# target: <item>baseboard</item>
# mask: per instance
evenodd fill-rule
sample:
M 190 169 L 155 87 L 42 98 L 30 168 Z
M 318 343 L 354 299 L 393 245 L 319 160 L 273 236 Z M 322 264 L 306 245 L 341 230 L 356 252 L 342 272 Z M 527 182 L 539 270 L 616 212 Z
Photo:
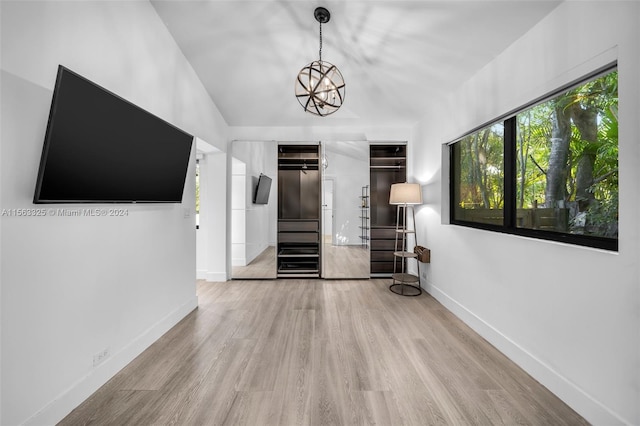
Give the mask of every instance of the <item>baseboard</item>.
M 93 370 L 87 375 L 79 380 L 57 398 L 24 422 L 24 426 L 47 425 L 56 424 L 103 385 L 118 372 L 197 307 L 199 302 L 196 295 L 148 329 L 130 343 Z
M 207 270 L 205 269 L 197 269 L 196 272 L 196 279 L 199 280 L 206 280 L 207 274 Z
M 226 273 L 222 272 L 207 272 L 206 275 L 206 281 L 209 282 L 223 282 L 227 281 L 227 277 Z
M 632 424 L 627 421 L 578 387 L 573 383 L 513 341 L 445 293 L 432 283 L 426 283 L 423 287 L 426 291 L 450 311 L 519 366 L 592 424 L 621 425 Z

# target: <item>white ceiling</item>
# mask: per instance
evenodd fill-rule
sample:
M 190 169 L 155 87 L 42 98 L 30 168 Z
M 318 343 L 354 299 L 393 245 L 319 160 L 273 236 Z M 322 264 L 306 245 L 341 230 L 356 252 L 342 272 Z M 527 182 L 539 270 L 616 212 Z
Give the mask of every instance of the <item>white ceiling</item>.
M 531 28 L 559 4 L 560 0 L 443 1 L 359 0 L 327 1 L 282 0 L 232 1 L 152 0 L 152 4 L 191 64 L 230 126 L 399 126 L 412 125 L 422 118 L 428 104 L 455 89 Z M 319 25 L 312 14 L 317 6 L 324 6 L 331 11 L 331 21 L 323 26 L 323 59 L 337 65 L 346 80 L 346 93 L 344 105 L 332 116 L 318 117 L 304 112 L 294 95 L 294 84 L 298 70 L 318 57 Z

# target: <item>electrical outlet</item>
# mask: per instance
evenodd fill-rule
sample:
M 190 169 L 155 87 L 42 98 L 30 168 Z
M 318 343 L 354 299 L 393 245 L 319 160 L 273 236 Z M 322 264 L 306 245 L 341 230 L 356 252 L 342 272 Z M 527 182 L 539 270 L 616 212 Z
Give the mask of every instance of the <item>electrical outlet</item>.
M 102 363 L 105 359 L 109 357 L 110 353 L 110 352 L 109 348 L 104 349 L 93 356 L 93 366 L 95 367 Z
M 189 218 L 191 216 L 191 212 L 190 208 L 183 208 L 183 214 L 184 218 Z
M 422 270 L 424 271 L 421 271 L 421 277 L 426 280 L 427 276 L 426 271 Z

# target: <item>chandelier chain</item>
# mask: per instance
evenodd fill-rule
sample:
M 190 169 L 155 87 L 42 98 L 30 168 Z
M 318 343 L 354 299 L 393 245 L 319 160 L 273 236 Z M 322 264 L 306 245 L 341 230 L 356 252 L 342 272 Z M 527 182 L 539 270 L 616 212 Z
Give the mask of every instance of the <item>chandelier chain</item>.
M 319 62 L 322 62 L 322 22 L 320 22 L 319 37 Z

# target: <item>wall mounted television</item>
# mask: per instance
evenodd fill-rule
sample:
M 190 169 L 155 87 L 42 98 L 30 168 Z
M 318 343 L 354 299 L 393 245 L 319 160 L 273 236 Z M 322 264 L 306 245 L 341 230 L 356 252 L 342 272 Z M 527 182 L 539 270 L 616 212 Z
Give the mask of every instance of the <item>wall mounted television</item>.
M 59 65 L 36 183 L 33 203 L 181 203 L 193 140 L 192 136 L 165 121 L 64 67 Z
M 254 193 L 253 204 L 268 204 L 268 202 L 272 180 L 271 178 L 264 174 L 260 174 L 256 188 Z

